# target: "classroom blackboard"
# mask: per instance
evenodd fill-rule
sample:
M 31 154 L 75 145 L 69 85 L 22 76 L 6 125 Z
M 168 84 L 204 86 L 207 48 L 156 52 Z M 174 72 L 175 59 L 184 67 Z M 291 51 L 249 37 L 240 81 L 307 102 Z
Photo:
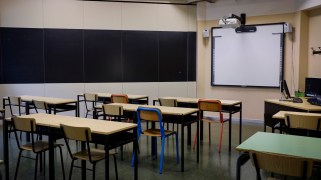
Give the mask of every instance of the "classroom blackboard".
M 212 86 L 235 86 L 258 87 L 280 87 L 280 82 L 283 78 L 284 45 L 284 39 L 285 35 L 284 30 L 284 23 L 277 23 L 274 24 L 247 25 L 243 27 L 256 27 L 256 31 L 252 32 L 236 32 L 236 30 L 232 28 L 222 28 L 216 27 L 212 28 L 212 65 L 211 82 Z

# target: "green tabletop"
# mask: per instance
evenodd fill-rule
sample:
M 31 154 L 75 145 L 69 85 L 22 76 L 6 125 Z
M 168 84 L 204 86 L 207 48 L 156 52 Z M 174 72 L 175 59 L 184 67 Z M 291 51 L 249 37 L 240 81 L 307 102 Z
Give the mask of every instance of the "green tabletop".
M 312 159 L 315 161 L 321 161 L 321 138 L 317 138 L 300 136 L 289 135 L 272 133 L 261 132 L 257 132 L 252 136 L 245 141 L 243 143 L 236 147 L 236 150 L 241 151 L 247 151 L 251 150 L 267 152 L 273 153 L 280 154 L 295 156 Z

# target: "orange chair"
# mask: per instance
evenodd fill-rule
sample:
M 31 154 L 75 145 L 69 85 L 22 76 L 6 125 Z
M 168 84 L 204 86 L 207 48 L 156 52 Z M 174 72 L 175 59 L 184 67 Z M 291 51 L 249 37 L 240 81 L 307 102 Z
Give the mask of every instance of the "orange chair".
M 219 150 L 219 154 L 221 152 L 222 138 L 224 123 L 228 121 L 228 119 L 224 119 L 223 117 L 222 108 L 221 102 L 218 100 L 199 100 L 198 103 L 198 107 L 200 111 L 199 119 L 203 121 L 203 122 L 207 122 L 209 125 L 209 141 L 210 139 L 210 124 L 213 123 L 219 123 L 221 124 L 220 133 L 220 137 Z M 205 117 L 203 116 L 204 112 L 217 112 L 219 115 L 218 119 L 213 117 Z M 194 143 L 193 148 L 195 148 L 197 133 L 199 132 L 196 132 L 194 139 Z

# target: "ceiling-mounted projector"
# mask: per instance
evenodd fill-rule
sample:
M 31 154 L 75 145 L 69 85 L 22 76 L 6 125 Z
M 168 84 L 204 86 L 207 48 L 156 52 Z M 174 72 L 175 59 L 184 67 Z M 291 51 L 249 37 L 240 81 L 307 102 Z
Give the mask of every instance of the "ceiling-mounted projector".
M 241 25 L 245 25 L 245 14 L 241 14 L 241 17 L 237 16 L 233 14 L 229 14 L 231 15 L 228 17 L 223 17 L 223 18 L 219 20 L 219 26 L 223 28 L 235 28 L 233 29 L 240 27 Z
M 219 26 L 223 28 L 234 28 L 234 29 L 240 26 L 241 24 L 241 23 L 238 19 L 234 18 L 229 18 L 225 19 L 220 19 L 219 22 Z

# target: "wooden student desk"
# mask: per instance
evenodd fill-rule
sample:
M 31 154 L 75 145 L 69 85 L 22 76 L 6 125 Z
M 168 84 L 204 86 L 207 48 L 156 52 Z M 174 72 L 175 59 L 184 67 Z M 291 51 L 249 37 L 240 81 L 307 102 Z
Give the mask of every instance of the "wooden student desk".
M 317 113 L 321 113 L 321 106 L 312 105 L 308 102 L 306 98 L 302 98 L 303 102 L 304 103 L 295 103 L 287 101 L 281 101 L 277 99 L 269 99 L 265 100 L 264 107 L 264 131 L 266 131 L 266 126 L 272 127 L 272 133 L 274 130 L 274 126 L 281 121 L 273 118 L 273 114 L 274 115 L 280 111 L 289 111 L 304 112 Z
M 310 159 L 314 161 L 321 162 L 321 139 L 318 138 L 299 136 L 281 134 L 261 132 L 257 132 L 238 146 L 237 145 L 236 150 L 243 152 L 238 158 L 237 163 L 237 180 L 241 179 L 240 178 L 240 169 L 242 165 L 248 161 L 250 157 L 248 153 L 249 150 L 252 150 L 265 152 L 285 155 L 294 156 Z
M 223 112 L 228 113 L 229 113 L 229 151 L 231 151 L 231 144 L 232 124 L 232 115 L 239 112 L 239 125 L 240 123 L 239 130 L 239 145 L 242 141 L 242 102 L 237 100 L 220 100 L 222 105 Z M 197 108 L 198 100 L 201 98 L 195 98 L 177 97 L 163 97 L 161 98 L 176 99 L 179 107 L 193 107 Z M 203 123 L 201 120 L 200 127 L 200 140 L 203 140 Z M 153 102 L 154 106 L 158 100 L 158 99 L 154 99 Z
M 156 108 L 160 109 L 164 118 L 165 119 L 170 121 L 171 122 L 176 123 L 181 125 L 181 131 L 179 132 L 181 135 L 181 162 L 180 160 L 181 166 L 181 171 L 184 172 L 184 127 L 189 125 L 193 123 L 197 123 L 197 131 L 199 128 L 199 122 L 197 116 L 192 116 L 192 114 L 198 113 L 198 109 L 192 108 L 171 107 L 159 106 L 143 105 L 133 104 L 113 103 L 111 104 L 122 105 L 125 113 L 131 113 L 134 118 L 134 121 L 137 122 L 136 116 L 136 112 L 138 108 L 139 107 L 143 107 Z M 199 161 L 199 141 L 197 141 L 197 160 L 197 164 Z M 96 114 L 96 110 L 102 108 L 102 105 L 96 105 L 94 114 Z M 188 142 L 190 143 L 191 132 L 189 130 L 188 135 Z M 152 147 L 152 155 L 157 155 L 156 152 L 155 153 Z M 197 134 L 197 138 L 199 139 L 199 134 Z
M 147 104 L 148 106 L 149 97 L 146 95 L 137 95 L 127 94 L 129 102 L 129 103 L 134 104 Z M 88 92 L 90 93 L 97 94 L 98 98 L 102 100 L 101 101 L 109 103 L 111 102 L 111 97 L 112 93 L 108 93 L 94 92 Z M 84 99 L 84 94 L 79 94 L 77 97 L 77 99 L 78 103 L 85 100 Z M 116 92 L 115 94 L 117 94 Z M 82 100 L 81 99 L 82 97 Z
M 24 95 L 22 96 L 18 96 L 21 97 L 21 101 L 26 103 L 26 114 L 29 114 L 31 105 L 32 105 L 32 100 L 43 101 L 48 104 L 49 109 L 49 113 L 57 114 L 55 113 L 60 112 L 75 110 L 75 116 L 79 116 L 79 105 L 77 101 L 76 100 L 59 98 L 46 97 L 38 96 L 30 96 Z M 9 106 L 8 97 L 4 97 L 3 100 L 3 107 L 8 106 Z
M 137 156 L 137 144 L 136 138 L 137 130 L 137 125 L 132 123 L 126 123 L 109 121 L 105 121 L 93 119 L 65 116 L 49 114 L 45 114 L 39 113 L 40 114 L 35 114 L 20 116 L 27 118 L 35 118 L 37 127 L 38 125 L 47 129 L 50 150 L 49 148 L 49 179 L 51 180 L 55 179 L 54 152 L 54 140 L 62 137 L 61 134 L 60 123 L 72 126 L 87 127 L 91 128 L 92 136 L 92 142 L 96 142 L 105 145 L 105 154 L 109 153 L 109 149 L 111 149 L 129 142 L 133 142 L 134 146 L 135 156 Z M 8 180 L 9 169 L 9 165 L 8 136 L 7 127 L 10 121 L 4 121 L 3 130 L 4 142 L 4 157 L 6 173 L 6 180 Z M 109 156 L 107 154 L 105 164 L 105 179 L 109 179 Z M 86 161 L 82 161 L 82 179 L 86 179 Z M 137 164 L 136 160 L 135 165 L 135 172 L 134 179 L 138 180 Z M 130 129 L 135 131 L 133 133 L 129 133 Z

